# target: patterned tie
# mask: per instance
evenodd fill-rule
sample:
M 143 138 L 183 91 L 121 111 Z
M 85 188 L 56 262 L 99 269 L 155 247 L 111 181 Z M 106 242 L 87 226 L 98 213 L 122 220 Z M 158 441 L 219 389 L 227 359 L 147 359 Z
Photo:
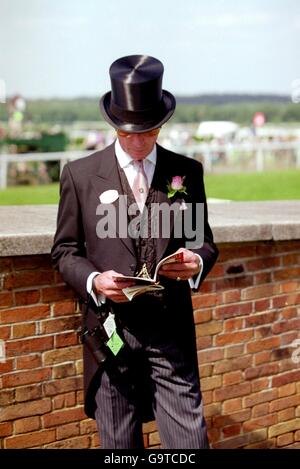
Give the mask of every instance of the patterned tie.
M 132 190 L 139 208 L 142 213 L 147 198 L 148 190 L 148 182 L 147 177 L 144 170 L 143 162 L 142 160 L 140 161 L 133 161 L 132 163 L 135 167 L 136 171 L 136 175 L 133 184 Z

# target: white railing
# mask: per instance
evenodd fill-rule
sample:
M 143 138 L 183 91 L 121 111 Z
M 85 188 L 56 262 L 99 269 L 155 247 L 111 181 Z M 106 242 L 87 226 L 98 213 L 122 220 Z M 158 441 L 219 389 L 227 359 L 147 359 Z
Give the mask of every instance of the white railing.
M 232 156 L 238 154 L 240 161 L 243 154 L 252 154 L 251 159 L 253 165 L 253 169 L 259 172 L 266 169 L 266 156 L 279 151 L 289 151 L 294 155 L 292 167 L 300 168 L 300 141 L 294 141 L 292 142 L 254 142 L 218 144 L 216 143 L 203 143 L 181 146 L 169 145 L 170 149 L 178 153 L 202 160 L 206 172 L 212 172 L 214 169 L 216 155 L 223 154 L 222 164 L 223 168 L 226 167 L 233 168 L 235 164 L 232 160 Z M 8 167 L 9 163 L 58 161 L 60 165 L 60 172 L 66 162 L 88 155 L 92 151 L 72 151 L 60 152 L 38 153 L 12 154 L 0 154 L 0 189 L 7 188 L 7 179 Z

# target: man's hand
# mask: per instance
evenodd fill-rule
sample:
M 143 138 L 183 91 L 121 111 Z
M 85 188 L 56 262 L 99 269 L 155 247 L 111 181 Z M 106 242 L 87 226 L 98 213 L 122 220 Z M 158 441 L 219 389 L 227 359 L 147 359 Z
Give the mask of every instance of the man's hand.
M 94 287 L 93 288 L 96 294 L 103 294 L 104 296 L 117 303 L 129 301 L 122 291 L 123 288 L 126 288 L 134 285 L 134 282 L 126 282 L 124 281 L 120 282 L 112 278 L 118 276 L 123 276 L 123 275 L 112 270 L 101 273 L 93 279 L 93 283 Z
M 167 277 L 173 279 L 187 280 L 200 272 L 200 264 L 199 257 L 191 251 L 184 248 L 180 248 L 177 252 L 183 252 L 183 263 L 168 263 L 162 266 L 159 271 L 159 274 Z

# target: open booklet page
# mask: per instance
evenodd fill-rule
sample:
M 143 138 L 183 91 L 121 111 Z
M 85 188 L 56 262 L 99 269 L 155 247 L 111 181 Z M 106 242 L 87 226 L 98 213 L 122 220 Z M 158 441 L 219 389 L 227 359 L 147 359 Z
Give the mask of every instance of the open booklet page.
M 114 279 L 121 282 L 131 280 L 135 281 L 135 286 L 125 288 L 122 290 L 129 300 L 131 300 L 136 296 L 143 293 L 157 290 L 165 288 L 157 282 L 158 273 L 160 269 L 163 264 L 172 263 L 179 263 L 183 262 L 183 252 L 176 252 L 164 258 L 157 264 L 153 278 L 151 278 L 148 274 L 146 267 L 144 266 L 141 271 L 137 276 L 113 276 Z

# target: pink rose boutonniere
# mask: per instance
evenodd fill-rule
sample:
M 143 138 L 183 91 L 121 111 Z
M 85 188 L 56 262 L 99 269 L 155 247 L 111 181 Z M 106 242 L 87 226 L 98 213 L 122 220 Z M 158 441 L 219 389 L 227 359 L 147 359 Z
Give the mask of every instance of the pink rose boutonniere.
M 186 189 L 186 188 L 183 184 L 185 177 L 186 176 L 174 176 L 172 179 L 171 183 L 168 181 L 167 187 L 168 191 L 168 198 L 170 198 L 174 196 L 177 192 L 187 194 Z

